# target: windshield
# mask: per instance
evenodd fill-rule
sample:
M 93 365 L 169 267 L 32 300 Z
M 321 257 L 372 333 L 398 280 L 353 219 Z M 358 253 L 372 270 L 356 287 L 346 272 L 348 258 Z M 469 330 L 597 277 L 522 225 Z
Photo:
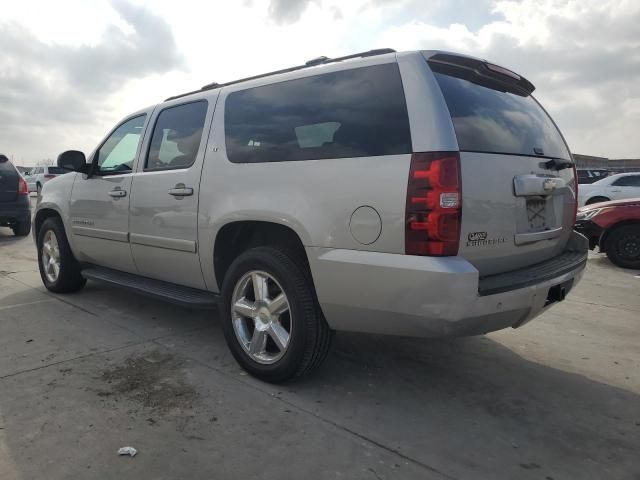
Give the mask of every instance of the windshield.
M 456 77 L 455 72 L 439 73 L 437 65 L 432 65 L 436 79 L 443 94 L 454 124 L 460 150 L 467 151 L 524 155 L 534 155 L 571 160 L 570 154 L 558 130 L 548 115 L 531 95 L 524 96 L 509 92 L 496 90 L 465 79 Z

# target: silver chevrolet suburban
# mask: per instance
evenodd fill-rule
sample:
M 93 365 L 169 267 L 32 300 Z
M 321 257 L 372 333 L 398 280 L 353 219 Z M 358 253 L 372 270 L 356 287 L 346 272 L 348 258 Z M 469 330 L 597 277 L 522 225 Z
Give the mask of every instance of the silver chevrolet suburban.
M 588 240 L 573 231 L 578 185 L 572 156 L 557 126 L 531 94 L 535 87 L 522 76 L 485 60 L 439 51 L 398 52 L 382 49 L 336 58 L 319 57 L 299 66 L 223 84 L 213 83 L 129 115 L 119 123 L 87 158 L 81 151 L 67 151 L 59 156 L 57 165 L 74 172 L 46 183 L 33 221 L 42 281 L 50 291 L 62 293 L 80 290 L 88 279 L 110 283 L 192 307 L 219 306 L 221 324 L 230 350 L 243 368 L 263 381 L 278 382 L 309 373 L 325 359 L 334 330 L 428 337 L 476 335 L 509 327 L 520 327 L 566 295 L 581 277 L 587 257 Z

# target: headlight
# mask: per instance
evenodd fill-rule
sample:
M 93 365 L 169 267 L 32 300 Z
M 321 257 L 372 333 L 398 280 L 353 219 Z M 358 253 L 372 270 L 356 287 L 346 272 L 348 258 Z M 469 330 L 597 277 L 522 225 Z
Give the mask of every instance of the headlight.
M 580 212 L 577 213 L 576 220 L 589 220 L 591 219 L 602 211 L 603 209 L 599 208 L 601 209 L 592 209 Z

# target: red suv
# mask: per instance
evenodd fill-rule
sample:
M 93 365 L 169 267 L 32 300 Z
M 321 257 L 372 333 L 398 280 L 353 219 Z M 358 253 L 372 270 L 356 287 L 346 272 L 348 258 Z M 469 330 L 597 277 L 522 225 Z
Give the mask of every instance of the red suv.
M 580 209 L 577 215 L 575 229 L 589 239 L 590 248 L 594 249 L 597 245 L 601 251 L 605 253 L 614 264 L 624 268 L 640 269 L 640 198 L 636 198 L 591 204 Z

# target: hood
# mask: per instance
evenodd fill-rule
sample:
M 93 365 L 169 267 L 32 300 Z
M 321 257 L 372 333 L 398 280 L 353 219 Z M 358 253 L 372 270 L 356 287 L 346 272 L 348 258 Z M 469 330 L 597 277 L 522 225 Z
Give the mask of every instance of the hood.
M 604 202 L 592 204 L 580 208 L 579 211 L 586 211 L 598 208 L 610 207 L 623 206 L 640 206 L 640 198 L 634 198 L 630 199 L 624 199 Z

